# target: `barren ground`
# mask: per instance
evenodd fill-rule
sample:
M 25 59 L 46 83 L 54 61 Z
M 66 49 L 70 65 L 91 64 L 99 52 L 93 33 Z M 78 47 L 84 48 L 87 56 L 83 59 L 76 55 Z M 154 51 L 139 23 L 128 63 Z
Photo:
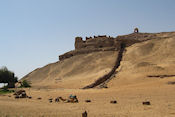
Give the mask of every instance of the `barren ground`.
M 26 117 L 81 117 L 81 112 L 87 111 L 89 117 L 149 117 L 175 117 L 175 95 L 174 88 L 175 90 L 175 85 L 166 84 L 170 81 L 175 81 L 175 77 L 172 78 L 159 79 L 155 85 L 155 81 L 150 81 L 143 85 L 141 84 L 135 84 L 122 86 L 118 88 L 112 89 L 90 89 L 90 90 L 72 89 L 27 89 L 27 94 L 32 96 L 32 99 L 14 99 L 14 97 L 0 96 L 0 113 L 1 117 L 21 117 L 19 116 Z M 79 103 L 65 103 L 61 102 L 55 103 L 49 103 L 49 98 L 55 98 L 61 96 L 65 98 L 71 94 L 76 94 L 79 100 Z M 152 105 L 142 105 L 142 101 L 150 101 Z M 111 104 L 110 101 L 113 100 L 117 100 L 118 104 Z M 86 99 L 89 99 L 93 102 L 87 103 L 85 102 Z M 43 99 L 39 100 L 36 98 L 40 97 Z

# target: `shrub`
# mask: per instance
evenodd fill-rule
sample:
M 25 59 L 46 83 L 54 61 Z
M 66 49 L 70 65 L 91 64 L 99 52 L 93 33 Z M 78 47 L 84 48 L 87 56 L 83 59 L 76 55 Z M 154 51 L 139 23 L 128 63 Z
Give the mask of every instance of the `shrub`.
M 5 94 L 14 92 L 14 90 L 10 90 L 9 91 L 8 86 L 3 86 L 5 87 L 0 88 L 0 94 Z
M 23 87 L 28 88 L 26 87 L 31 87 L 31 82 L 27 81 L 28 80 L 23 80 L 20 87 Z

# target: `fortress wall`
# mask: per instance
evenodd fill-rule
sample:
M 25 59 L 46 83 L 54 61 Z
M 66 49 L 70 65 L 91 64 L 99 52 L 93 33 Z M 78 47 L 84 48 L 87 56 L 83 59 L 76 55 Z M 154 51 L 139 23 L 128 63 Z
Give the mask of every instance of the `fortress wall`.
M 133 44 L 144 41 L 149 40 L 151 35 L 153 34 L 143 33 L 134 33 L 127 35 L 119 36 L 115 38 L 111 37 L 107 37 L 106 35 L 90 37 L 86 37 L 86 38 L 85 42 L 82 37 L 76 37 L 75 40 L 75 50 L 71 51 L 59 56 L 59 59 L 60 61 L 71 57 L 77 55 L 81 54 L 85 54 L 93 52 L 102 51 L 115 51 L 120 49 L 121 44 L 123 44 L 127 47 L 132 45 Z
M 87 38 L 86 36 L 86 41 L 83 41 L 82 39 L 82 41 L 76 38 L 75 41 L 75 47 L 76 51 L 78 49 L 88 48 L 86 49 L 91 48 L 92 49 L 93 47 L 93 49 L 97 48 L 110 47 L 114 46 L 114 38 L 110 38 L 105 36 L 100 36 L 96 37 L 95 35 L 95 38 L 91 38 L 93 37 L 87 39 Z

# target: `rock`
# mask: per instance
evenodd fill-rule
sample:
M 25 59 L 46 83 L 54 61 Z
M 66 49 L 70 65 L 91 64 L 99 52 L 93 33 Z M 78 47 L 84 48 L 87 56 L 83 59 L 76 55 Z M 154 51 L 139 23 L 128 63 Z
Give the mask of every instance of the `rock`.
M 39 97 L 36 99 L 40 100 L 43 98 Z
M 92 101 L 90 100 L 85 100 L 85 102 L 87 102 L 88 103 Z
M 56 99 L 55 97 L 55 102 L 59 102 L 59 97 L 57 97 Z
M 25 91 L 26 90 L 18 90 L 20 91 L 16 91 L 13 95 L 15 95 L 15 98 L 27 98 L 28 97 Z
M 150 105 L 152 104 L 148 101 L 146 101 L 141 103 L 144 105 Z
M 21 93 L 26 91 L 24 90 L 20 90 L 16 91 L 13 95 L 18 95 L 23 94 Z
M 175 85 L 175 81 L 171 81 L 173 82 L 169 81 L 168 84 Z
M 53 98 L 50 98 L 48 99 L 51 104 L 53 101 L 52 102 Z
M 27 97 L 30 99 L 32 99 L 32 97 L 30 96 Z
M 28 97 L 26 93 L 27 92 L 22 92 L 20 96 L 20 98 L 27 98 Z
M 15 99 L 19 99 L 19 96 L 17 95 L 16 94 Z
M 87 117 L 87 112 L 86 111 L 82 113 L 82 117 Z
M 116 100 L 112 100 L 112 101 L 109 102 L 115 104 L 118 102 Z

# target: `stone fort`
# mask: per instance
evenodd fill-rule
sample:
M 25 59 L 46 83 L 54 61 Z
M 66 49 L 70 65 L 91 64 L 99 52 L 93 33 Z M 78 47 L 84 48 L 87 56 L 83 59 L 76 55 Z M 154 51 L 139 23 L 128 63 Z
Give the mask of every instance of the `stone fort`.
M 102 35 L 90 37 L 86 37 L 86 38 L 84 41 L 82 37 L 77 37 L 75 38 L 75 42 L 74 47 L 75 45 L 75 50 L 73 50 L 64 54 L 59 56 L 59 60 L 61 61 L 65 59 L 69 58 L 73 56 L 81 54 L 85 54 L 93 52 L 104 51 L 118 51 L 120 48 L 121 44 L 124 44 L 125 46 L 126 47 L 131 46 L 133 44 L 144 41 L 149 40 L 151 37 L 152 39 L 154 35 L 149 33 L 132 33 L 128 35 L 126 35 L 118 36 L 114 38 L 115 37 L 105 36 L 107 35 Z

